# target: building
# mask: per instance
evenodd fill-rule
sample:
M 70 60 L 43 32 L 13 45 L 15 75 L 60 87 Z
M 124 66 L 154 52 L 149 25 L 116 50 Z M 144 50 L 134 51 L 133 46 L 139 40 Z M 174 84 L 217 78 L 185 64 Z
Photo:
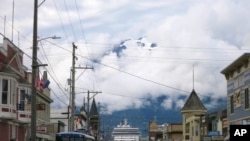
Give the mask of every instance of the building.
M 183 117 L 183 141 L 191 141 L 189 140 L 196 141 L 201 141 L 202 137 L 201 132 L 202 118 L 205 114 L 207 111 L 207 110 L 199 98 L 195 90 L 192 90 L 192 91 L 182 109 L 181 110 Z
M 31 86 L 28 82 L 27 77 L 28 75 L 23 64 L 22 60 L 23 56 L 23 52 L 19 49 L 10 41 L 5 37 L 2 44 L 0 44 L 0 125 L 1 139 L 6 140 L 14 140 L 18 138 L 20 141 L 24 141 L 29 127 L 30 117 L 30 110 L 29 101 L 25 97 L 25 93 L 30 97 Z
M 205 115 L 205 116 L 202 117 L 201 131 L 202 141 L 205 140 L 209 141 L 218 140 L 223 140 L 226 135 L 223 134 L 227 134 L 227 128 L 224 128 L 223 125 L 223 119 L 224 121 L 226 117 L 225 112 L 225 110 L 219 110 L 214 112 Z
M 68 108 L 55 109 L 51 109 L 50 122 L 54 124 L 57 124 L 59 120 L 60 121 L 64 123 L 64 129 L 61 130 L 66 131 L 68 131 L 69 127 L 68 124 L 69 126 L 69 116 L 70 118 L 69 108 L 67 107 Z
M 99 138 L 99 133 L 100 135 L 99 131 L 100 125 L 99 121 L 100 123 L 99 118 L 99 112 L 96 105 L 95 98 L 93 98 L 93 99 L 89 113 L 88 117 L 89 119 L 89 132 L 95 137 L 97 138 L 95 139 Z
M 232 125 L 236 124 L 241 125 L 246 124 L 250 124 L 250 98 L 249 94 L 250 82 L 250 66 L 249 62 L 250 58 L 250 53 L 245 53 L 242 55 L 234 61 L 224 69 L 220 72 L 225 76 L 227 83 L 227 109 L 228 125 Z
M 66 131 L 69 131 L 70 120 L 70 111 L 69 107 L 65 107 L 67 108 L 55 109 L 51 109 L 51 117 L 50 122 L 55 125 L 55 130 L 54 134 L 55 133 Z M 74 118 L 74 125 L 73 127 L 74 131 L 88 132 L 87 131 L 87 117 L 84 106 L 80 107 L 76 107 L 74 113 L 75 111 Z M 59 126 L 59 123 L 64 126 L 60 126 L 61 129 L 58 128 L 57 123 Z
M 163 139 L 163 127 L 162 125 L 158 125 L 156 121 L 157 120 L 154 120 L 150 122 L 149 125 L 149 141 L 162 141 Z
M 1 140 L 12 140 L 25 141 L 29 140 L 31 131 L 30 132 L 31 110 L 31 74 L 23 64 L 23 52 L 15 45 L 8 39 L 4 37 L 3 42 L 0 46 L 0 124 Z M 49 82 L 45 76 L 43 82 L 38 75 L 36 80 L 37 94 L 37 138 L 41 140 L 54 140 L 54 138 L 50 136 L 47 129 L 49 125 L 50 119 L 50 103 L 53 102 L 50 98 L 50 90 L 48 87 Z
M 141 134 L 139 130 L 139 128 L 134 128 L 129 125 L 126 119 L 124 121 L 120 122 L 121 123 L 114 128 L 112 133 L 113 141 L 140 141 L 141 139 Z
M 183 125 L 180 123 L 173 123 L 169 124 L 165 124 L 164 126 L 163 135 L 163 140 L 166 141 L 182 141 L 183 135 Z

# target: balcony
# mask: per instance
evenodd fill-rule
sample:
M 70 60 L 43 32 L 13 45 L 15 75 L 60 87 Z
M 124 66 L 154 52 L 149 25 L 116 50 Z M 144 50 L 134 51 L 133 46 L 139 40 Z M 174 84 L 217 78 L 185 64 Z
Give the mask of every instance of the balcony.
M 18 108 L 17 115 L 18 115 L 17 118 L 20 122 L 27 123 L 29 123 L 31 120 L 31 110 L 30 112 L 31 107 L 29 106 L 32 104 L 17 104 L 17 110 Z
M 31 112 L 29 111 L 18 111 L 18 120 L 21 122 L 25 123 L 29 123 L 31 119 Z
M 16 119 L 16 106 L 10 105 L 0 104 L 0 118 L 3 119 L 12 120 Z

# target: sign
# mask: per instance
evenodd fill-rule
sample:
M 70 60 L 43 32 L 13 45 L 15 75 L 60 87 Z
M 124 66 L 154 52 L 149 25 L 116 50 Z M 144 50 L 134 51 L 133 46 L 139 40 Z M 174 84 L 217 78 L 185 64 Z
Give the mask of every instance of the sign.
M 45 110 L 46 109 L 45 104 L 37 104 L 36 107 L 37 110 Z
M 249 140 L 250 136 L 250 125 L 230 125 L 230 140 L 232 141 L 236 141 L 243 140 L 248 138 Z
M 218 131 L 208 131 L 208 134 L 206 135 L 211 136 L 219 136 L 220 134 L 220 132 Z
M 46 133 L 47 131 L 47 127 L 45 126 L 37 126 L 36 131 L 40 133 Z

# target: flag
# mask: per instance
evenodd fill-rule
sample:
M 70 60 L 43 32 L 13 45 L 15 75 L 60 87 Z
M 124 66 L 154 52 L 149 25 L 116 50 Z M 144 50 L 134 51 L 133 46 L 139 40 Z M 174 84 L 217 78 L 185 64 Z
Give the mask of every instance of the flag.
M 42 93 L 43 91 L 43 89 L 44 83 L 42 78 L 39 83 L 39 89 Z
M 39 75 L 40 74 L 36 73 L 35 82 L 35 84 L 34 84 L 36 88 L 39 87 L 39 82 L 40 80 Z
M 45 88 L 49 88 L 48 87 L 50 83 L 50 81 L 48 80 L 46 80 L 43 85 L 43 89 Z
M 24 95 L 28 102 L 29 104 L 31 101 L 31 96 L 25 93 L 24 94 Z

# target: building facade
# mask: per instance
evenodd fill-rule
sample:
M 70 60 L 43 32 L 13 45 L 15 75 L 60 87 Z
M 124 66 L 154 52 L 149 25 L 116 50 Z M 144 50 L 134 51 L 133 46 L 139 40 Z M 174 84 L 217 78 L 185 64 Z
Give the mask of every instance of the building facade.
M 163 133 L 163 140 L 166 141 L 182 141 L 183 135 L 183 125 L 180 123 L 173 123 L 169 124 L 165 124 L 164 126 Z
M 245 53 L 242 55 L 234 61 L 224 69 L 220 72 L 225 76 L 227 83 L 227 113 L 229 125 L 238 124 L 250 124 L 250 98 L 249 94 L 250 82 L 250 66 L 249 62 L 250 58 L 250 53 Z
M 94 97 L 91 105 L 90 110 L 88 114 L 88 117 L 87 117 L 89 120 L 87 124 L 88 124 L 88 130 L 92 136 L 93 135 L 96 139 L 99 139 L 100 137 L 100 122 L 99 113 L 95 100 L 95 99 Z
M 0 131 L 2 135 L 1 138 L 2 140 L 11 141 L 25 141 L 29 140 L 30 136 L 31 106 L 31 72 L 28 72 L 26 68 L 23 63 L 23 52 L 15 45 L 8 39 L 4 37 L 3 42 L 0 46 Z M 50 121 L 50 103 L 53 102 L 50 98 L 50 91 L 47 87 L 43 87 L 42 82 L 46 82 L 41 80 L 38 75 L 37 80 L 38 83 L 37 88 L 37 138 L 41 141 L 53 140 L 47 132 L 47 127 Z M 46 83 L 48 85 L 47 80 Z
M 157 120 L 154 120 L 150 122 L 149 125 L 149 139 L 147 140 L 152 141 L 162 141 L 164 137 L 163 136 L 163 129 L 164 129 L 162 125 L 158 125 L 156 121 Z
M 199 98 L 196 92 L 193 90 L 189 96 L 186 102 L 181 110 L 183 117 L 183 141 L 191 141 L 189 140 L 196 141 L 201 141 L 202 137 L 201 130 L 202 122 L 202 118 L 205 114 L 207 111 L 207 110 Z

